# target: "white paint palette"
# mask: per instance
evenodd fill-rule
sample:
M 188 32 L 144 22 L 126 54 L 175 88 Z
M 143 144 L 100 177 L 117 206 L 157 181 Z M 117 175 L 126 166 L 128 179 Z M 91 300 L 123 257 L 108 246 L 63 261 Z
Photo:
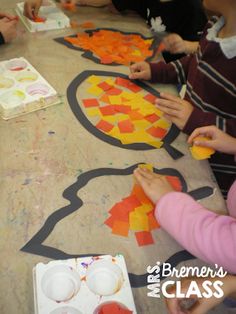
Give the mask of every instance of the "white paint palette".
M 0 114 L 2 118 L 6 120 L 34 111 L 45 108 L 52 105 L 60 103 L 60 100 L 55 89 L 46 81 L 26 59 L 22 58 L 18 58 L 0 62 Z
M 118 313 L 123 314 L 137 314 L 124 258 L 121 254 L 114 257 L 108 255 L 103 256 L 52 261 L 47 264 L 38 263 L 33 270 L 34 288 L 34 294 L 35 314 L 114 314 Z
M 43 22 L 35 22 L 31 20 L 24 16 L 23 11 L 24 13 L 24 2 L 18 3 L 16 8 L 16 12 L 27 29 L 31 32 L 46 31 L 48 30 L 61 29 L 65 28 L 70 27 L 70 21 L 68 17 L 51 1 L 44 1 L 39 11 L 39 15 L 40 17 L 45 19 L 45 21 Z

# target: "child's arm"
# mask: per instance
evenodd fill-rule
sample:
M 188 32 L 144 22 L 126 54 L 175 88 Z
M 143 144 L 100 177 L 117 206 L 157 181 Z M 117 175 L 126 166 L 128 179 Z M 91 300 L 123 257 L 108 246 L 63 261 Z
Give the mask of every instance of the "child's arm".
M 232 217 L 219 215 L 205 208 L 191 197 L 187 194 L 173 191 L 173 189 L 164 177 L 151 172 L 146 169 L 136 169 L 134 173 L 135 177 L 143 189 L 147 196 L 151 199 L 153 203 L 157 204 L 155 213 L 156 217 L 163 229 L 164 229 L 187 250 L 199 258 L 207 262 L 220 265 L 230 272 L 236 273 L 236 245 L 235 241 L 236 235 L 236 219 Z M 236 202 L 234 201 L 233 206 L 235 210 Z M 228 196 L 233 199 L 233 194 Z
M 0 44 L 8 43 L 12 41 L 17 35 L 17 31 L 16 26 L 18 21 L 16 19 L 14 20 L 9 20 L 9 19 L 5 17 L 1 19 L 0 20 Z
M 232 118 L 231 119 L 223 118 L 217 115 L 216 113 L 212 112 L 206 112 L 196 107 L 194 107 L 192 112 L 183 130 L 183 132 L 187 134 L 191 134 L 195 129 L 203 126 L 214 125 L 225 132 L 235 137 L 236 137 L 236 119 Z
M 203 260 L 212 264 L 217 264 L 223 267 L 228 271 L 235 273 L 236 271 L 236 245 L 235 241 L 236 235 L 236 219 L 228 216 L 217 215 L 217 214 L 206 209 L 189 196 L 186 194 L 177 192 L 173 192 L 167 194 L 161 198 L 157 205 L 155 214 L 161 226 L 178 242 L 187 250 L 195 256 Z

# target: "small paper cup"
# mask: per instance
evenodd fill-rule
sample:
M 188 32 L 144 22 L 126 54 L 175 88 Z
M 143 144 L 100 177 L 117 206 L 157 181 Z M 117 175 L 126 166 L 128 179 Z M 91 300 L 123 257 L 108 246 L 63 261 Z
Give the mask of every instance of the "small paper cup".
M 6 68 L 11 71 L 20 71 L 24 70 L 27 66 L 27 63 L 25 61 L 17 59 L 15 59 L 10 61 L 6 64 Z
M 5 76 L 0 76 L 0 89 L 6 89 L 11 88 L 14 84 L 14 80 L 13 80 L 9 78 L 3 77 Z
M 49 92 L 50 91 L 49 87 L 45 84 L 41 83 L 37 83 L 33 84 L 27 87 L 26 91 L 29 95 L 34 96 L 46 96 Z
M 64 306 L 59 308 L 58 308 L 49 313 L 50 314 L 81 314 L 83 313 L 73 307 L 69 306 Z
M 38 79 L 38 75 L 35 73 L 31 71 L 25 71 L 18 73 L 16 76 L 16 80 L 22 83 L 36 81 Z
M 81 284 L 80 278 L 78 273 L 72 268 L 66 265 L 57 265 L 47 270 L 43 276 L 41 284 L 42 290 L 46 297 L 54 301 L 59 302 L 67 301 L 73 298 L 78 292 L 80 288 Z
M 92 292 L 97 295 L 103 296 L 107 296 L 112 295 L 118 292 L 121 288 L 124 280 L 122 271 L 119 266 L 110 261 L 104 260 L 96 261 L 88 267 L 86 275 L 86 279 L 87 285 Z

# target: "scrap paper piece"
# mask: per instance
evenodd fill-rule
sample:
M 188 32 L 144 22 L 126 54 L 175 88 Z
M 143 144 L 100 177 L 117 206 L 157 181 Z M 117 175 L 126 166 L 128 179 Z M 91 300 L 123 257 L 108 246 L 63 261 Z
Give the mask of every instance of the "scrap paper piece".
M 215 152 L 215 150 L 211 148 L 194 145 L 191 148 L 190 146 L 190 151 L 192 155 L 193 158 L 197 160 L 202 160 L 210 158 Z M 193 140 L 206 141 L 212 140 L 210 138 L 206 137 L 197 137 Z
M 128 65 L 133 62 L 148 61 L 154 56 L 157 43 L 155 39 L 151 38 L 147 38 L 140 34 L 124 32 L 118 30 L 106 28 L 108 29 L 97 29 L 87 30 L 84 32 L 80 32 L 75 35 L 67 37 L 55 39 L 56 41 L 65 45 L 72 49 L 84 51 L 83 57 L 90 59 L 97 63 L 111 65 Z M 86 29 L 95 27 L 92 22 L 86 22 L 78 25 L 83 28 Z

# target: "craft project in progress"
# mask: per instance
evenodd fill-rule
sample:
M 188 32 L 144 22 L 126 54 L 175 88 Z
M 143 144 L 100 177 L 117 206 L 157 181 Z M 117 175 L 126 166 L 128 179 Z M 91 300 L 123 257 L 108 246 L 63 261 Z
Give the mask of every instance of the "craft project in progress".
M 169 144 L 179 135 L 179 130 L 163 117 L 163 113 L 155 107 L 155 99 L 160 96 L 158 92 L 149 86 L 142 82 L 129 80 L 127 76 L 123 74 L 103 71 L 85 71 L 78 76 L 70 85 L 67 92 L 68 101 L 74 114 L 83 126 L 90 132 L 104 141 L 117 146 L 124 148 L 140 150 L 146 150 L 164 147 L 175 160 L 184 155 Z M 77 100 L 77 90 L 79 86 L 79 98 Z
M 130 231 L 134 231 L 135 233 L 136 240 L 139 246 L 143 246 L 147 245 L 154 244 L 154 240 L 152 236 L 152 230 L 158 229 L 160 226 L 157 221 L 154 215 L 155 205 L 151 201 L 145 194 L 141 186 L 135 182 L 132 190 L 130 195 L 114 205 L 109 211 L 110 217 L 104 223 L 112 229 L 112 233 L 121 236 L 128 237 Z M 180 179 L 176 176 L 166 176 L 166 178 L 172 186 L 176 191 L 182 191 L 182 187 Z M 140 164 L 138 168 L 147 168 L 153 172 L 153 166 L 149 164 Z
M 138 33 L 130 33 L 112 29 L 97 29 L 89 30 L 67 37 L 54 39 L 58 42 L 65 45 L 69 48 L 81 51 L 84 51 L 83 57 L 87 58 L 97 63 L 112 65 L 129 65 L 133 62 L 137 62 L 151 59 L 155 53 L 156 43 L 154 39 L 145 37 Z
M 30 32 L 47 31 L 47 30 L 62 29 L 69 27 L 70 27 L 70 21 L 68 17 L 58 8 L 54 2 L 47 0 L 49 1 L 43 1 L 43 3 L 39 11 L 39 16 L 35 16 L 34 20 L 29 19 L 23 14 L 24 10 L 24 2 L 18 3 L 17 2 L 16 12 L 25 26 Z
M 33 270 L 34 297 L 35 314 L 43 314 L 47 313 L 56 314 L 112 314 L 137 314 L 135 306 L 127 270 L 125 261 L 123 256 L 119 254 L 114 257 L 109 255 L 93 257 L 77 258 L 73 259 L 52 261 L 47 264 L 38 263 Z
M 48 83 L 26 59 L 22 58 L 18 58 L 0 62 L 0 114 L 2 118 L 6 120 L 12 118 L 53 105 L 60 103 L 60 100 L 55 89 Z
M 62 196 L 68 205 L 54 210 L 47 218 L 40 229 L 32 237 L 21 249 L 21 251 L 47 257 L 53 259 L 58 259 L 81 258 L 89 256 L 97 256 L 105 254 L 112 254 L 112 252 L 104 251 L 104 246 L 97 246 L 93 247 L 93 241 L 85 243 L 83 241 L 83 237 L 79 236 L 79 240 L 78 247 L 84 248 L 71 253 L 66 252 L 58 245 L 51 243 L 48 240 L 53 234 L 58 223 L 63 222 L 63 219 L 77 212 L 78 218 L 82 219 L 79 212 L 83 211 L 85 201 L 81 195 L 81 189 L 88 188 L 91 183 L 92 185 L 94 180 L 102 179 L 110 183 L 109 176 L 115 176 L 119 181 L 119 176 L 125 177 L 132 176 L 133 172 L 138 166 L 138 163 L 127 168 L 122 169 L 110 168 L 101 168 L 90 170 L 79 175 L 76 181 L 69 186 L 62 192 Z M 213 192 L 213 188 L 206 186 L 200 187 L 190 192 L 182 175 L 176 169 L 168 168 L 158 169 L 154 168 L 153 171 L 158 174 L 173 177 L 175 182 L 182 187 L 182 192 L 187 193 L 197 200 L 210 196 Z M 98 222 L 98 226 L 93 226 L 93 228 L 99 228 L 96 238 L 104 239 L 100 236 L 104 237 L 104 233 L 99 234 L 101 228 L 105 228 L 105 233 L 107 233 L 110 241 L 114 242 L 112 250 L 118 251 L 119 243 L 123 241 L 123 237 L 115 236 L 109 237 L 110 231 L 104 223 L 104 217 L 107 217 L 107 208 L 100 202 L 99 211 L 102 215 L 102 220 Z M 169 262 L 172 266 L 176 266 L 181 262 L 194 258 L 193 256 L 185 251 L 172 251 L 167 254 L 159 257 L 162 261 Z M 147 285 L 147 275 L 139 272 L 136 273 L 129 273 L 130 282 L 132 287 L 142 287 Z M 142 249 L 136 246 L 132 236 L 124 240 L 131 243 L 137 259 L 139 254 L 143 254 Z M 75 223 L 77 227 L 73 229 L 73 233 L 78 232 L 86 232 L 86 228 L 82 231 L 78 226 L 78 220 Z M 162 233 L 159 233 L 158 230 L 154 230 L 155 234 L 155 238 L 162 240 Z M 60 240 L 63 242 L 71 241 L 71 237 L 67 239 L 64 235 Z M 94 189 L 90 189 L 90 193 L 94 198 Z M 130 184 L 132 187 L 133 178 L 131 177 Z M 140 236 L 142 243 L 147 239 L 143 240 L 143 236 Z M 96 198 L 99 199 L 102 195 L 97 195 Z M 97 209 L 90 206 L 91 209 L 97 211 Z M 93 210 L 90 215 L 93 216 Z M 130 257 L 129 253 L 126 258 Z M 122 193 L 119 198 L 122 198 Z M 133 202 L 128 206 L 133 205 Z
M 202 160 L 210 158 L 215 152 L 215 150 L 211 148 L 207 147 L 200 146 L 194 145 L 191 148 L 190 146 L 190 150 L 193 158 L 197 160 Z M 195 140 L 202 141 L 208 141 L 212 139 L 205 137 L 198 137 L 193 140 L 197 141 Z

